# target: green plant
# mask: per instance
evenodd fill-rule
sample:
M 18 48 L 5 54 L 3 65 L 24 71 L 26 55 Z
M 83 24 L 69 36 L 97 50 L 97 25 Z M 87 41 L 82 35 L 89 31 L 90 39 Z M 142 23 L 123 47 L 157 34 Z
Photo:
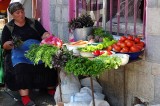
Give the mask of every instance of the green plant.
M 65 67 L 65 71 L 69 74 L 71 74 L 71 73 L 77 76 L 79 75 L 90 76 L 97 76 L 105 70 L 105 64 L 100 60 L 94 61 L 87 59 L 89 58 L 83 57 L 77 57 L 77 58 L 70 60 L 66 63 Z
M 65 70 L 68 74 L 72 74 L 71 73 L 77 76 L 81 75 L 86 76 L 94 76 L 92 77 L 98 76 L 102 73 L 109 70 L 113 69 L 117 69 L 120 65 L 121 63 L 121 59 L 119 57 L 115 56 L 102 55 L 104 56 L 100 56 L 91 60 L 85 57 L 78 57 L 68 61 L 65 66 Z
M 54 67 L 52 65 L 52 56 L 56 54 L 59 49 L 58 47 L 46 44 L 41 45 L 35 44 L 34 43 L 26 53 L 25 56 L 26 57 L 31 60 L 34 64 L 38 64 L 41 60 L 45 65 L 46 67 L 48 66 L 50 68 Z
M 113 38 L 113 37 L 110 33 L 105 31 L 106 30 L 102 30 L 104 29 L 100 27 L 96 28 L 93 29 L 93 34 L 94 36 L 105 37 L 109 38 L 111 41 Z
M 80 28 L 87 27 L 91 27 L 95 24 L 94 23 L 90 15 L 86 14 L 83 14 L 79 17 L 77 17 L 73 19 L 69 22 L 68 27 L 71 29 Z
M 73 55 L 73 51 L 69 51 L 66 47 L 62 47 L 64 48 L 59 49 L 55 55 L 53 55 L 52 62 L 53 67 L 58 68 L 66 66 L 64 65 L 69 61 L 67 60 L 71 60 L 77 57 Z

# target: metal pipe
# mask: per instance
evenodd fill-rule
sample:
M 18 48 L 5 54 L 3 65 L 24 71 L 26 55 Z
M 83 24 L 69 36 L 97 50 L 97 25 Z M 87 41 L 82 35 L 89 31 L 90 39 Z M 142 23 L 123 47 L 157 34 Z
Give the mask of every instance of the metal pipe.
M 95 102 L 94 91 L 93 81 L 92 77 L 90 77 L 91 87 L 92 92 L 92 96 L 93 106 L 95 106 Z
M 118 4 L 117 2 L 118 6 L 117 11 L 117 35 L 119 35 L 119 30 L 120 18 L 120 0 L 118 0 Z
M 128 0 L 125 0 L 125 35 L 129 34 L 128 33 L 127 31 L 128 29 Z
M 137 6 L 138 0 L 134 0 L 134 35 L 136 35 L 136 29 L 137 17 Z
M 143 39 L 145 39 L 145 34 L 146 22 L 146 0 L 144 0 L 144 4 L 143 9 L 144 7 L 143 12 Z
M 97 0 L 97 27 L 99 27 L 99 17 L 100 13 L 99 6 L 100 5 L 99 0 Z
M 102 21 L 103 19 L 102 24 L 103 28 L 105 31 L 106 33 L 106 21 L 107 13 L 106 15 L 107 10 L 106 12 L 107 8 L 107 0 L 103 0 L 103 16 Z
M 79 11 L 79 0 L 76 0 L 76 17 L 78 17 Z
M 112 33 L 112 19 L 113 7 L 113 0 L 110 0 L 110 33 Z

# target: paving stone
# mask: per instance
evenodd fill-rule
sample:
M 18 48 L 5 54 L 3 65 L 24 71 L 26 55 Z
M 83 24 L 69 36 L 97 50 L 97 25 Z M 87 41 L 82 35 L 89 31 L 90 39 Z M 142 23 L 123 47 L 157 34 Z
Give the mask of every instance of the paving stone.
M 148 11 L 147 14 L 147 22 L 146 26 L 147 24 L 146 29 L 147 29 L 146 32 L 147 30 L 147 35 L 158 36 L 159 36 L 160 32 L 159 28 L 160 30 L 160 21 L 158 17 L 160 17 L 160 8 L 148 8 L 147 11 Z
M 61 22 L 62 23 L 58 23 L 58 35 L 60 38 L 64 38 L 62 37 L 63 35 L 63 23 Z
M 63 6 L 62 9 L 62 22 L 67 22 L 68 24 L 69 18 L 68 12 L 69 14 L 68 6 Z M 68 27 L 68 26 L 67 25 L 67 27 Z
M 55 21 L 55 15 L 56 17 L 55 10 L 55 5 L 51 6 L 50 7 L 50 12 L 49 10 L 50 14 L 49 12 L 50 17 L 50 21 Z
M 69 5 L 69 0 L 62 0 L 63 5 Z
M 159 76 L 160 74 L 160 64 L 156 63 L 152 63 L 152 75 L 157 76 Z
M 50 0 L 50 5 L 53 5 L 57 4 L 57 0 Z
M 57 0 L 57 4 L 58 4 L 62 5 L 63 1 L 64 0 Z
M 58 35 L 58 26 L 57 22 L 50 22 L 51 26 L 50 24 L 51 29 L 51 33 L 55 35 Z
M 68 42 L 69 38 L 69 32 L 68 23 L 63 23 L 63 32 L 64 42 Z
M 34 101 L 37 106 L 54 106 L 55 104 L 55 102 L 53 96 L 48 95 L 47 92 L 42 92 L 32 91 L 30 94 L 31 99 Z M 23 106 L 21 102 L 20 97 L 18 93 L 19 92 L 13 91 L 7 91 L 15 97 L 18 98 L 18 101 L 16 101 L 9 95 L 4 91 L 0 91 L 0 106 Z
M 160 74 L 159 76 L 155 76 L 155 98 L 160 98 L 160 92 L 159 94 L 160 90 Z M 160 102 L 159 101 L 159 103 L 160 103 Z
M 137 86 L 136 91 L 136 95 L 139 95 L 136 97 L 143 98 L 148 101 L 150 101 L 154 100 L 154 76 L 146 73 L 139 72 L 137 75 L 137 83 L 136 81 Z
M 160 43 L 159 40 L 160 42 L 160 37 L 158 36 L 147 35 L 147 39 L 146 43 L 147 41 L 145 52 L 146 52 L 145 56 L 146 54 L 146 60 L 152 62 L 156 63 L 160 63 L 160 56 L 159 55 L 160 51 L 159 47 Z
M 152 8 L 157 8 L 158 4 L 158 1 L 160 0 L 147 0 L 148 3 L 146 4 L 148 4 L 147 7 Z
M 61 6 L 56 6 L 55 13 L 56 17 L 55 15 L 55 19 L 57 22 L 61 22 L 62 14 L 62 10 Z

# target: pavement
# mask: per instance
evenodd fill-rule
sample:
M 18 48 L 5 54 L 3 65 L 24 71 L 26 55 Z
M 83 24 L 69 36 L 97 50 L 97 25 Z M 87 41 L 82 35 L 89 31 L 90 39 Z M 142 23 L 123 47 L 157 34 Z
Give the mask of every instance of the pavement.
M 0 106 L 23 106 L 21 101 L 19 93 L 16 91 L 12 91 L 8 89 L 4 88 L 1 87 L 0 90 Z M 46 91 L 42 90 L 44 91 L 32 90 L 30 93 L 30 95 L 31 99 L 35 102 L 36 106 L 55 106 L 54 96 L 48 95 Z

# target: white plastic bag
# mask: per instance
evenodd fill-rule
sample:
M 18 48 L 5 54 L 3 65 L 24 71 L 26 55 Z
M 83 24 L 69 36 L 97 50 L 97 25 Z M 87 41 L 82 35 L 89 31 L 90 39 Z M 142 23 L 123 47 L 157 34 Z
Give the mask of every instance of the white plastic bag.
M 81 86 L 79 81 L 78 78 L 73 75 L 67 76 L 65 72 L 63 71 L 60 72 L 61 84 L 62 98 L 62 102 L 66 103 L 70 102 L 71 95 L 72 97 L 74 94 L 79 92 Z M 54 97 L 54 98 L 57 104 L 60 100 L 59 86 L 57 86 L 56 91 Z
M 89 106 L 87 103 L 83 102 L 76 102 L 72 103 L 64 103 L 64 106 Z
M 100 85 L 96 80 L 97 79 L 93 79 L 93 82 L 94 92 L 97 92 L 102 93 L 102 87 Z M 80 81 L 82 86 L 87 87 L 89 87 L 91 90 L 91 86 L 90 77 L 86 77 L 88 78 L 85 78 Z
M 99 100 L 95 99 L 95 106 L 110 106 L 108 102 L 103 100 Z M 89 106 L 93 106 L 93 101 L 92 101 Z
M 71 97 L 71 102 L 84 102 L 89 104 L 91 102 L 92 98 L 92 93 L 91 89 L 87 87 L 82 87 L 84 88 L 81 88 L 80 92 L 75 94 L 75 95 Z M 96 99 L 103 100 L 104 99 L 104 95 L 100 93 L 94 93 L 95 100 Z

